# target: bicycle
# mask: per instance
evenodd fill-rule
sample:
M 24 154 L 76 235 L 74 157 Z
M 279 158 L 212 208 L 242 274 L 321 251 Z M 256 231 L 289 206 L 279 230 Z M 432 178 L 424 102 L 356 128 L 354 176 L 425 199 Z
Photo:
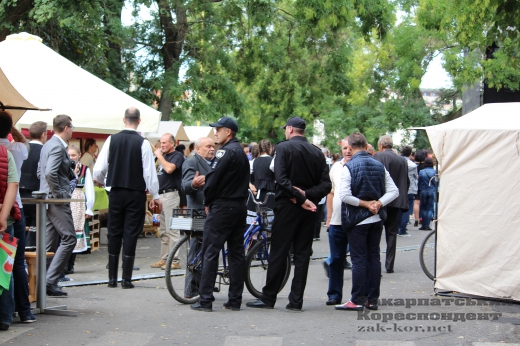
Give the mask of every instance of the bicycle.
M 434 280 L 436 273 L 436 254 L 437 232 L 437 221 L 438 199 L 438 193 L 434 205 L 434 218 L 433 222 L 434 226 L 433 230 L 429 232 L 429 233 L 422 242 L 419 251 L 419 257 L 420 265 L 423 271 L 429 279 Z M 435 179 L 437 185 L 438 180 L 438 176 L 437 174 L 429 180 L 429 185 Z
M 198 294 L 198 286 L 201 277 L 202 261 L 202 254 L 201 250 L 203 225 L 205 218 L 204 210 L 188 209 L 174 209 L 172 218 L 170 222 L 170 229 L 180 229 L 183 235 L 170 251 L 166 264 L 165 277 L 167 288 L 172 297 L 181 303 L 188 304 L 196 303 L 200 298 Z M 269 226 L 268 210 L 260 207 L 266 203 L 268 198 L 272 193 L 267 194 L 263 202 L 256 201 L 250 190 L 251 195 L 256 206 L 257 215 L 244 234 L 244 249 L 247 253 L 246 260 L 245 284 L 251 294 L 259 298 L 261 294 L 260 286 L 263 282 L 268 265 L 268 254 L 270 247 L 270 240 L 267 235 L 270 230 Z M 222 264 L 217 273 L 217 279 L 214 291 L 219 292 L 222 284 L 229 285 L 229 269 L 227 265 L 227 250 L 222 247 Z M 288 253 L 286 264 L 286 273 L 281 290 L 287 281 L 290 273 L 290 257 Z M 170 269 L 175 259 L 181 263 L 181 269 Z

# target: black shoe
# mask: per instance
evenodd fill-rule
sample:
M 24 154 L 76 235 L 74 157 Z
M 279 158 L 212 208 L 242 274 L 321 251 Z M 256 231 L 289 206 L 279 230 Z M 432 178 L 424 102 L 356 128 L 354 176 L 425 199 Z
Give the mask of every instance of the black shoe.
M 352 266 L 347 260 L 346 263 L 344 265 L 344 269 L 352 270 Z
M 324 268 L 326 277 L 329 278 L 329 274 L 330 268 L 329 264 L 325 261 L 323 261 L 322 264 Z
M 213 311 L 212 310 L 212 307 L 206 308 L 201 306 L 199 301 L 197 303 L 190 305 L 190 309 L 198 311 L 209 312 Z
M 300 308 L 292 306 L 290 303 L 286 305 L 286 309 L 289 310 L 293 311 L 297 311 L 301 312 L 302 310 L 301 306 Z
M 57 297 L 62 296 L 67 296 L 67 292 L 64 292 L 58 285 L 48 284 L 47 282 L 46 286 L 46 290 L 47 296 L 53 296 Z
M 7 331 L 9 329 L 10 325 L 4 323 L 0 323 L 0 331 Z
M 335 299 L 329 299 L 326 303 L 326 305 L 336 305 L 340 303 L 341 302 Z
M 431 230 L 431 228 L 422 226 L 422 227 L 419 228 L 419 230 L 423 230 L 426 231 Z
M 316 237 L 312 239 L 314 240 L 312 241 L 320 241 L 320 237 Z
M 65 272 L 66 275 L 69 275 L 74 273 L 74 268 L 70 268 L 72 269 L 69 269 L 66 271 Z
M 109 265 L 108 263 L 109 270 L 109 274 L 108 287 L 113 288 L 117 287 L 118 285 L 117 286 L 118 267 L 119 255 L 113 255 L 109 254 Z
M 378 310 L 378 305 L 376 304 L 372 304 L 367 301 L 365 304 L 365 307 L 370 310 Z
M 235 311 L 240 311 L 240 306 L 235 306 L 231 305 L 231 304 L 229 301 L 223 304 L 223 309 L 225 309 Z
M 414 225 L 414 227 L 418 227 L 418 220 L 415 220 Z
M 134 288 L 134 286 L 131 281 L 132 277 L 132 273 L 134 266 L 133 266 L 135 258 L 135 256 L 127 256 L 123 255 L 123 264 L 122 268 L 123 268 L 121 285 L 123 289 L 129 289 Z
M 392 269 L 387 269 L 386 272 L 389 273 L 394 273 L 394 270 Z
M 246 306 L 252 308 L 272 309 L 273 309 L 273 306 L 269 306 L 259 299 L 253 302 L 250 302 L 246 303 Z
M 33 312 L 29 312 L 29 314 L 22 316 L 20 316 L 20 321 L 23 323 L 31 323 L 36 322 L 37 319 L 36 318 L 32 313 Z

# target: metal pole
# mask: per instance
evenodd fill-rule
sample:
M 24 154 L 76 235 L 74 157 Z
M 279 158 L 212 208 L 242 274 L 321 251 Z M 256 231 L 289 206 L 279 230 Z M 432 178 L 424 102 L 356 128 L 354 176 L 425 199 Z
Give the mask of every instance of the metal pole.
M 37 270 L 37 298 L 36 305 L 39 310 L 43 313 L 46 307 L 46 228 L 46 204 L 43 202 L 37 202 L 37 246 L 36 250 L 37 256 L 36 260 Z

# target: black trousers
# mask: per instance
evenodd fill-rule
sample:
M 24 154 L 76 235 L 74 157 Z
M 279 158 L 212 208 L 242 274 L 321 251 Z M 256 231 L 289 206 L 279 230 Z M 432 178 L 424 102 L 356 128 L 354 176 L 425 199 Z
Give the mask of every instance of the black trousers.
M 119 256 L 123 244 L 123 255 L 128 256 L 135 256 L 135 252 L 138 238 L 143 228 L 146 209 L 146 195 L 145 191 L 140 191 L 123 188 L 112 188 L 109 194 L 108 229 L 108 238 L 109 242 L 108 246 L 109 254 Z
M 228 257 L 227 255 L 230 274 L 230 284 L 228 296 L 230 304 L 234 306 L 240 306 L 242 302 L 242 296 L 245 278 L 245 255 L 243 245 L 244 240 L 243 236 L 246 229 L 246 217 L 247 213 L 245 200 L 224 200 L 220 199 L 211 203 L 209 207 L 209 212 L 204 227 L 202 249 L 203 262 L 202 275 L 199 291 L 201 307 L 212 307 L 212 303 L 215 299 L 213 295 L 213 291 L 215 284 L 219 262 L 219 254 L 223 246 L 227 242 Z
M 306 284 L 314 234 L 315 222 L 318 216 L 316 213 L 305 210 L 300 206 L 288 201 L 276 205 L 272 229 L 271 244 L 267 276 L 261 299 L 267 305 L 274 306 L 276 301 L 277 295 L 282 285 L 286 267 L 286 259 L 292 243 L 294 248 L 294 275 L 289 296 L 289 301 L 292 306 L 297 308 L 301 308 L 303 303 L 303 296 Z
M 386 270 L 393 270 L 394 266 L 396 250 L 396 246 L 398 230 L 399 217 L 399 208 L 397 208 L 386 206 L 387 215 L 387 219 L 384 223 L 385 234 L 387 247 L 386 253 L 386 257 L 385 266 Z

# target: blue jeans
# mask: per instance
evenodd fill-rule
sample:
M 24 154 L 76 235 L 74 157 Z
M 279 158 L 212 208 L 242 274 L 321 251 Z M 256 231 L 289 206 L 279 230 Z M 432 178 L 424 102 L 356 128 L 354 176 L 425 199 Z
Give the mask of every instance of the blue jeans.
M 422 219 L 422 223 L 423 227 L 429 227 L 430 223 L 433 218 L 434 207 L 435 195 L 435 191 L 421 191 L 420 200 L 420 216 Z
M 379 245 L 380 243 L 383 225 L 381 221 L 368 224 L 358 225 L 348 231 L 348 237 L 350 245 L 350 251 L 352 263 L 352 280 L 351 301 L 359 305 L 364 304 L 367 299 L 371 304 L 376 304 L 380 294 L 381 268 L 380 253 Z M 368 280 L 368 288 L 365 286 Z
M 14 298 L 13 294 L 14 290 L 13 278 L 11 275 L 11 280 L 9 290 L 4 289 L 0 295 L 0 323 L 5 323 L 3 324 L 9 325 L 12 323 L 14 310 Z M 13 226 L 8 226 L 5 232 L 13 236 Z
M 406 233 L 407 225 L 410 216 L 413 212 L 414 201 L 415 199 L 415 194 L 408 194 L 408 211 L 399 211 L 399 217 L 398 234 L 403 234 L 405 231 Z
M 348 238 L 347 234 L 343 229 L 341 225 L 330 225 L 329 232 L 330 261 L 328 262 L 329 266 L 329 283 L 327 295 L 329 299 L 334 299 L 340 303 L 342 300 L 342 296 L 344 277 L 344 266 L 348 242 Z
M 25 257 L 26 235 L 26 222 L 23 208 L 20 208 L 21 214 L 21 220 L 13 223 L 14 235 L 18 240 L 18 245 L 13 268 L 13 278 L 15 287 L 14 296 L 16 310 L 22 318 L 31 313 L 31 306 L 28 298 L 29 294 L 28 287 L 28 280 L 27 273 L 25 269 Z

